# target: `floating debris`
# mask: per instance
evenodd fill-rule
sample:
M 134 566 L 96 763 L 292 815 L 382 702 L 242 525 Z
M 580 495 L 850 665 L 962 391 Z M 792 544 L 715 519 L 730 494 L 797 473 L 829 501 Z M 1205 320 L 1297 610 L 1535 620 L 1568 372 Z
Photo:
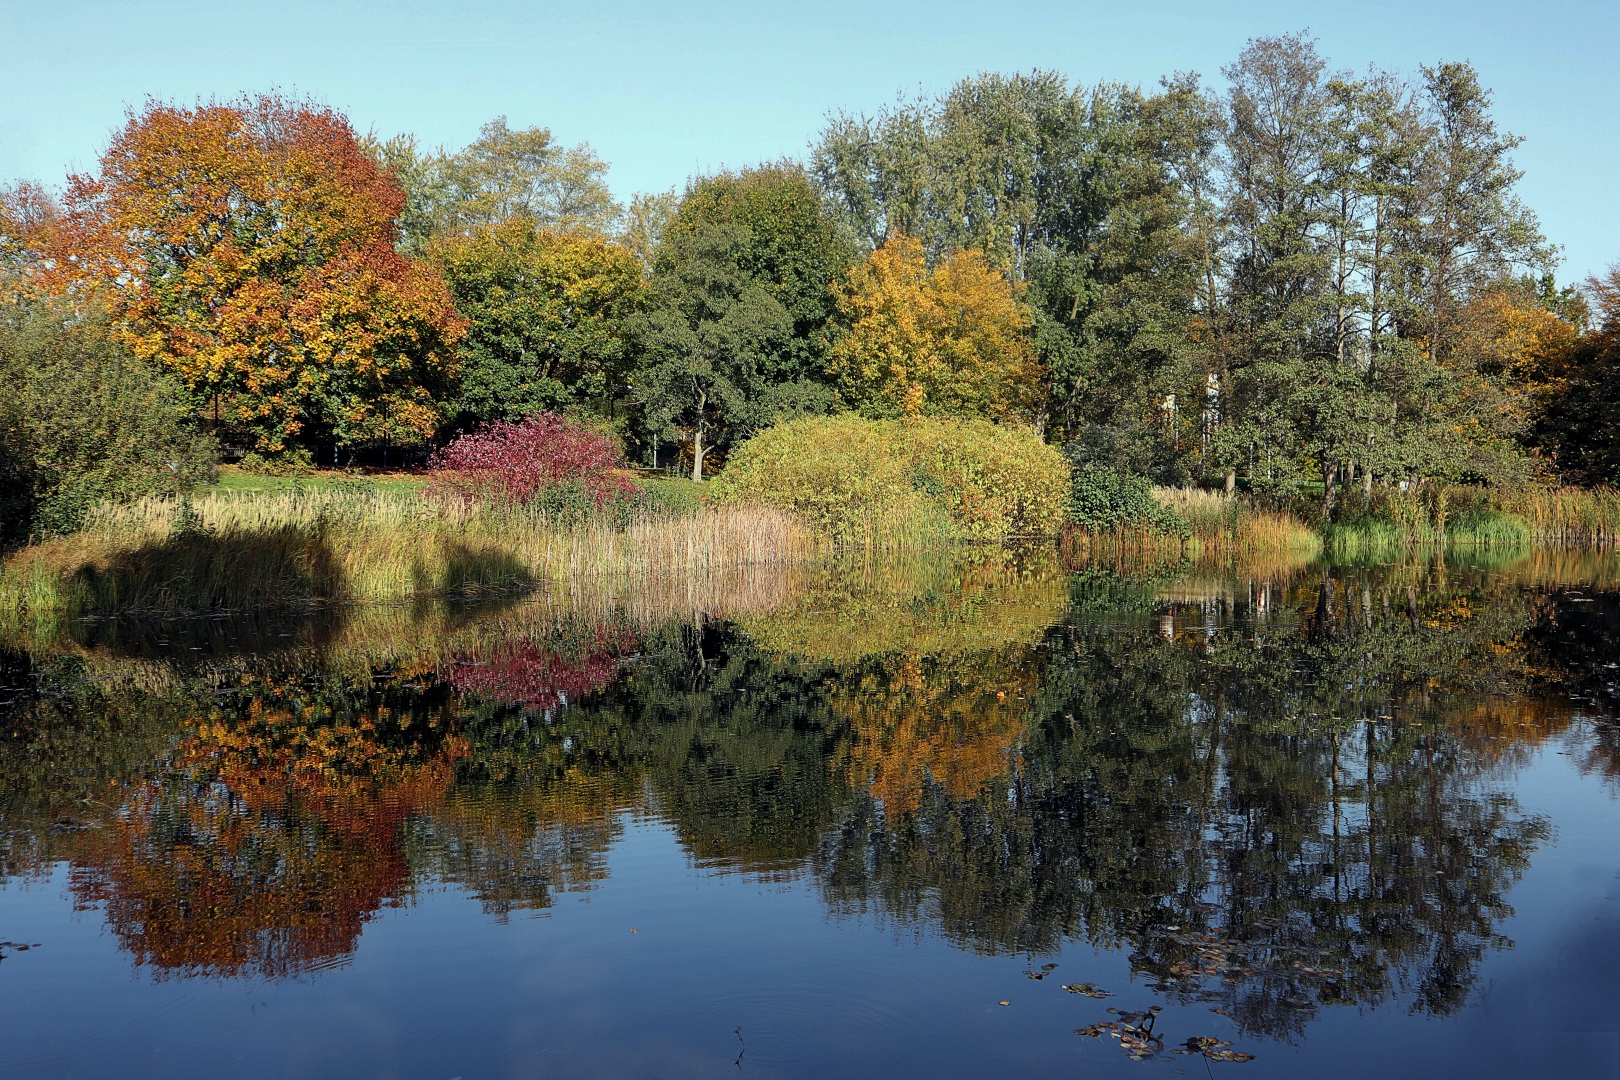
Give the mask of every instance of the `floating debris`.
M 1187 1039 L 1184 1044 L 1171 1050 L 1173 1054 L 1202 1056 L 1212 1061 L 1231 1062 L 1245 1062 L 1254 1060 L 1254 1055 L 1230 1049 L 1232 1043 L 1210 1036 L 1195 1036 Z
M 1081 994 L 1091 998 L 1100 999 L 1112 996 L 1111 992 L 1105 990 L 1091 983 L 1062 984 L 1062 989 L 1072 994 Z

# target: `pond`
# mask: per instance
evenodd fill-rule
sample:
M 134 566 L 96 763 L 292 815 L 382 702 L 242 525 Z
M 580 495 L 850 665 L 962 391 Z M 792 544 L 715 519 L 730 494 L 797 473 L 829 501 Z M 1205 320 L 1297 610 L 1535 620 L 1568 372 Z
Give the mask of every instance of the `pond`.
M 741 572 L 722 579 L 571 590 L 519 600 L 84 626 L 0 654 L 0 1072 L 27 1077 L 659 1077 L 1308 1076 L 1610 1077 L 1620 1065 L 1620 557 L 1547 551 L 1494 561 L 1466 553 L 1298 566 L 1088 565 L 1036 548 Z

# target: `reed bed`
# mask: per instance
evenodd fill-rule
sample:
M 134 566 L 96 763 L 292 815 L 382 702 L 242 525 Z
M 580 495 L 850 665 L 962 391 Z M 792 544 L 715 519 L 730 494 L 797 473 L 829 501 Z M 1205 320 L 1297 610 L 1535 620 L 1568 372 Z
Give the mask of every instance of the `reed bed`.
M 1190 560 L 1204 564 L 1262 559 L 1290 567 L 1318 555 L 1322 548 L 1321 536 L 1292 513 L 1260 506 L 1244 498 L 1199 489 L 1155 487 L 1153 498 L 1180 518 L 1186 529 L 1174 533 L 1142 527 L 1123 527 L 1100 533 L 1069 528 L 1061 538 L 1063 556 L 1073 566 L 1100 562 L 1143 569 Z
M 647 516 L 622 525 L 595 517 L 571 522 L 497 508 L 439 502 L 411 493 L 327 491 L 267 495 L 215 493 L 185 503 L 163 498 L 98 509 L 79 533 L 25 549 L 9 558 L 0 574 L 0 620 L 123 614 L 163 614 L 397 600 L 413 597 L 505 595 L 590 576 L 647 579 L 670 575 L 699 576 L 734 567 L 800 561 L 817 549 L 809 533 L 788 512 L 748 505 L 701 508 L 689 514 Z
M 1551 488 L 1531 485 L 1503 490 L 1453 485 L 1431 485 L 1411 494 L 1382 489 L 1367 497 L 1357 492 L 1348 495 L 1336 522 L 1323 529 L 1329 545 L 1338 550 L 1372 549 L 1418 546 L 1465 546 L 1527 549 L 1533 545 L 1601 547 L 1614 545 L 1620 538 L 1620 493 L 1612 489 Z
M 1269 552 L 1318 552 L 1322 545 L 1320 534 L 1292 513 L 1257 505 L 1245 499 L 1219 492 L 1190 488 L 1155 487 L 1153 497 L 1186 521 L 1201 552 L 1217 555 Z
M 1537 542 L 1575 546 L 1610 546 L 1620 542 L 1620 490 L 1612 488 L 1528 488 L 1504 493 L 1499 501 L 1503 511 L 1518 516 L 1527 522 L 1532 536 Z

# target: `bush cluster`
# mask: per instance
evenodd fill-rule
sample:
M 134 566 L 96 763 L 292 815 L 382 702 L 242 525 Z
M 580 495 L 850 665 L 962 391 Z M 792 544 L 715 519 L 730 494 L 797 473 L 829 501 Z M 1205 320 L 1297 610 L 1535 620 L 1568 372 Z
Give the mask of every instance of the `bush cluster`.
M 1189 526 L 1185 520 L 1154 497 L 1152 484 L 1146 477 L 1126 473 L 1107 465 L 1080 465 L 1073 470 L 1070 490 L 1069 520 L 1076 528 L 1089 533 L 1111 532 L 1123 529 L 1142 529 L 1156 535 L 1189 535 Z
M 881 542 L 932 531 L 942 538 L 982 540 L 1057 533 L 1063 522 L 1068 498 L 1069 468 L 1062 456 L 1030 430 L 961 419 L 869 420 L 853 415 L 801 418 L 763 431 L 734 452 L 716 484 L 716 497 L 731 501 L 757 501 L 798 513 L 824 535 L 844 544 Z
M 552 413 L 534 413 L 517 422 L 496 421 L 459 436 L 434 453 L 430 461 L 430 492 L 439 496 L 519 507 L 558 516 L 574 517 L 634 494 L 636 485 L 622 472 L 622 451 L 614 437 Z
M 123 502 L 151 494 L 179 494 L 213 478 L 218 453 L 214 441 L 193 431 L 180 387 L 112 339 L 103 320 L 68 314 L 52 305 L 16 307 L 0 325 L 0 490 L 0 539 L 9 544 L 75 531 L 96 502 Z

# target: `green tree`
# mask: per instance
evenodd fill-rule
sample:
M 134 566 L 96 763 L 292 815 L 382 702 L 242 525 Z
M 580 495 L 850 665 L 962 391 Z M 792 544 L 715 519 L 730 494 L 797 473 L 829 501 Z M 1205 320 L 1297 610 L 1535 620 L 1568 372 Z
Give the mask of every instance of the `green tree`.
M 660 226 L 645 314 L 638 325 L 641 351 L 635 391 L 648 436 L 673 435 L 692 443 L 694 478 L 702 478 L 704 449 L 725 446 L 782 418 L 826 412 L 836 400 L 824 367 L 834 303 L 831 285 L 855 257 L 808 177 L 796 165 L 780 164 L 698 178 L 689 185 L 678 207 Z
M 659 250 L 658 267 L 649 285 L 647 307 L 632 323 L 640 354 L 632 392 L 650 432 L 683 438 L 692 444 L 692 479 L 703 480 L 705 451 L 760 422 L 772 362 L 786 350 L 793 323 L 790 315 L 766 283 L 753 279 L 741 268 L 751 236 L 744 225 L 706 223 L 667 235 Z
M 815 395 L 814 382 L 820 377 L 828 345 L 826 329 L 835 307 L 832 285 L 855 262 L 855 249 L 842 235 L 804 169 L 790 162 L 704 176 L 691 185 L 663 229 L 664 239 L 675 239 L 718 226 L 739 229 L 735 260 L 737 272 L 760 286 L 784 309 L 792 323 L 790 333 L 761 374 L 766 381 L 778 385 L 800 384 L 800 393 Z
M 427 255 L 438 265 L 470 329 L 460 351 L 462 370 L 460 395 L 454 406 L 456 423 L 516 419 L 533 412 L 583 408 L 609 416 L 625 393 L 631 359 L 626 324 L 645 290 L 640 267 L 629 249 L 597 236 L 565 233 L 539 227 L 524 216 L 462 234 L 441 236 L 428 243 Z

